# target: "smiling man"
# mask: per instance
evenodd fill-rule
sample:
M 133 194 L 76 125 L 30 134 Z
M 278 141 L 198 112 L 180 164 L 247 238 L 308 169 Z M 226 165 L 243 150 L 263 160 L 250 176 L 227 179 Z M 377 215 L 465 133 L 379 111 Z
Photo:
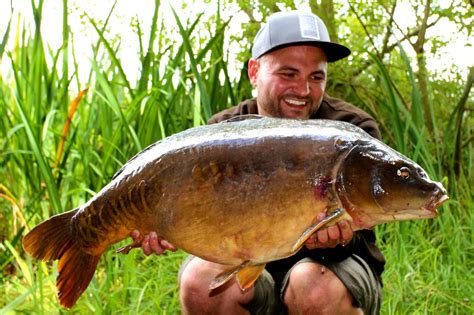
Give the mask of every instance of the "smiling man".
M 251 59 L 248 64 L 249 70 L 249 75 L 251 82 L 258 92 L 257 101 L 259 114 L 266 116 L 308 119 L 312 113 L 315 113 L 321 103 L 323 97 L 326 84 L 327 64 L 327 59 L 324 52 L 321 48 L 309 46 L 291 46 L 280 49 L 256 59 Z
M 303 248 L 294 256 L 267 264 L 266 269 L 251 288 L 243 292 L 234 280 L 213 291 L 209 292 L 209 283 L 220 273 L 229 267 L 205 261 L 197 257 L 189 257 L 182 265 L 179 276 L 180 300 L 184 314 L 363 314 L 379 314 L 381 299 L 381 276 L 385 261 L 375 244 L 375 234 L 369 230 L 353 232 L 349 222 L 343 221 L 335 225 L 319 231 L 310 237 Z M 368 114 L 352 105 L 328 96 L 325 91 L 329 63 L 346 57 L 351 53 L 348 48 L 330 41 L 325 25 L 320 18 L 310 13 L 291 11 L 272 15 L 256 35 L 248 68 L 249 79 L 257 92 L 256 99 L 247 100 L 212 117 L 208 123 L 216 123 L 232 117 L 248 114 L 257 114 L 265 116 L 302 119 L 328 119 L 345 121 L 357 125 L 376 138 L 381 136 L 376 123 Z M 145 254 L 160 253 L 167 249 L 173 249 L 172 245 L 163 240 L 159 240 L 153 232 L 144 238 L 142 245 Z

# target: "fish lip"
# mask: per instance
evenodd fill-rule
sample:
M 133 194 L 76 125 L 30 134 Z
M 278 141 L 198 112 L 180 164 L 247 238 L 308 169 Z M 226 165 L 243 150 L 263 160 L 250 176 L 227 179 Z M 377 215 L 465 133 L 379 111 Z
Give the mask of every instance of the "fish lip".
M 450 199 L 448 195 L 444 194 L 443 195 L 438 201 L 434 203 L 434 207 L 438 207 L 439 206 L 445 202 Z
M 444 193 L 440 196 L 442 197 L 434 196 L 428 200 L 428 202 L 423 206 L 423 210 L 429 211 L 435 214 L 435 216 L 439 214 L 438 213 L 437 208 L 445 202 L 450 199 L 448 195 L 445 193 Z

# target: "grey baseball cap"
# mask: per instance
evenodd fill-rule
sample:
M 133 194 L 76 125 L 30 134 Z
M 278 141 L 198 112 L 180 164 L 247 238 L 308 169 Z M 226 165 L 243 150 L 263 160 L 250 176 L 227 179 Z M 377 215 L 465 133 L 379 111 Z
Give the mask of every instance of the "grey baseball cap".
M 252 57 L 256 59 L 269 52 L 282 48 L 295 45 L 311 45 L 322 48 L 326 54 L 328 62 L 333 62 L 346 57 L 350 54 L 350 49 L 344 46 L 331 41 L 326 27 L 322 20 L 317 16 L 308 12 L 292 11 L 280 12 L 271 15 L 266 23 L 261 27 L 254 40 L 254 44 L 252 50 Z

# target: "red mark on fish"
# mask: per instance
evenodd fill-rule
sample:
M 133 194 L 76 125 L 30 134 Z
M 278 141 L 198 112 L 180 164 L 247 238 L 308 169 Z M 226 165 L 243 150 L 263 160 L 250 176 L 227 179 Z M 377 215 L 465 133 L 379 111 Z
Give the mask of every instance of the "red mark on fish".
M 314 195 L 317 200 L 324 198 L 329 190 L 333 182 L 333 178 L 327 175 L 323 175 L 316 178 L 314 188 Z

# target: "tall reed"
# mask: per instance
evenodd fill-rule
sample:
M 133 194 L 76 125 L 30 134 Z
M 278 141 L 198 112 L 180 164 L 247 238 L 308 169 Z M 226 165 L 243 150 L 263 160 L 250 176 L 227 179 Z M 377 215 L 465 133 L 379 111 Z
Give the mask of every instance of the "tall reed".
M 35 31 L 30 35 L 26 29 L 19 33 L 13 51 L 5 50 L 8 32 L 2 41 L 0 56 L 12 63 L 12 76 L 2 76 L 0 84 L 1 114 L 0 171 L 1 179 L 0 202 L 3 209 L 17 209 L 13 212 L 2 210 L 1 215 L 9 224 L 2 227 L 2 252 L 0 256 L 3 275 L 1 300 L 2 311 L 12 310 L 39 313 L 49 313 L 58 309 L 54 287 L 55 269 L 51 272 L 50 264 L 32 261 L 22 253 L 20 240 L 25 231 L 49 216 L 73 208 L 87 200 L 106 184 L 123 163 L 149 144 L 169 135 L 193 126 L 204 124 L 213 113 L 230 105 L 237 93 L 226 71 L 228 67 L 224 47 L 224 34 L 228 21 L 220 22 L 206 35 L 210 40 L 201 46 L 196 39 L 196 28 L 202 24 L 202 14 L 190 21 L 181 21 L 177 13 L 175 19 L 180 39 L 169 38 L 165 35 L 159 0 L 155 4 L 149 39 L 145 39 L 141 32 L 137 32 L 138 41 L 142 43 L 139 58 L 141 65 L 140 77 L 135 83 L 125 75 L 119 55 L 121 42 L 107 38 L 108 18 L 101 26 L 93 18 L 87 18 L 100 38 L 92 47 L 94 55 L 91 61 L 91 69 L 87 82 L 82 82 L 77 70 L 70 77 L 67 70 L 74 61 L 67 57 L 67 46 L 75 39 L 65 23 L 62 30 L 64 45 L 55 52 L 47 51 L 41 34 L 43 0 L 31 6 L 35 17 Z M 183 254 L 159 257 L 145 257 L 138 251 L 128 256 L 118 256 L 110 251 L 101 262 L 95 279 L 74 311 L 105 313 L 131 309 L 141 312 L 178 312 L 175 277 Z M 64 0 L 63 21 L 67 22 L 68 2 Z M 166 63 L 165 71 L 160 71 L 161 65 Z M 143 48 L 146 40 L 148 48 Z
M 381 126 L 384 133 L 395 148 L 411 157 L 425 169 L 433 179 L 442 181 L 451 199 L 441 208 L 439 217 L 434 220 L 412 221 L 389 224 L 377 227 L 380 246 L 387 260 L 387 269 L 384 275 L 384 310 L 388 313 L 437 313 L 441 314 L 456 313 L 471 313 L 474 309 L 471 304 L 474 293 L 472 286 L 466 288 L 466 281 L 471 282 L 474 278 L 468 271 L 474 267 L 474 247 L 473 243 L 474 215 L 469 209 L 473 206 L 472 194 L 468 192 L 469 188 L 468 178 L 472 178 L 472 169 L 468 166 L 472 161 L 472 146 L 467 147 L 462 156 L 462 162 L 469 164 L 463 170 L 463 176 L 457 176 L 452 162 L 455 143 L 451 140 L 457 128 L 466 128 L 452 123 L 452 119 L 446 124 L 431 118 L 435 127 L 433 136 L 428 135 L 417 83 L 409 59 L 401 46 L 399 52 L 403 60 L 412 92 L 408 107 L 403 101 L 387 67 L 375 55 L 371 56 L 377 66 L 378 78 L 382 87 L 378 92 L 377 101 L 379 118 L 385 117 L 385 124 Z M 459 114 L 459 108 L 453 106 L 451 118 Z

